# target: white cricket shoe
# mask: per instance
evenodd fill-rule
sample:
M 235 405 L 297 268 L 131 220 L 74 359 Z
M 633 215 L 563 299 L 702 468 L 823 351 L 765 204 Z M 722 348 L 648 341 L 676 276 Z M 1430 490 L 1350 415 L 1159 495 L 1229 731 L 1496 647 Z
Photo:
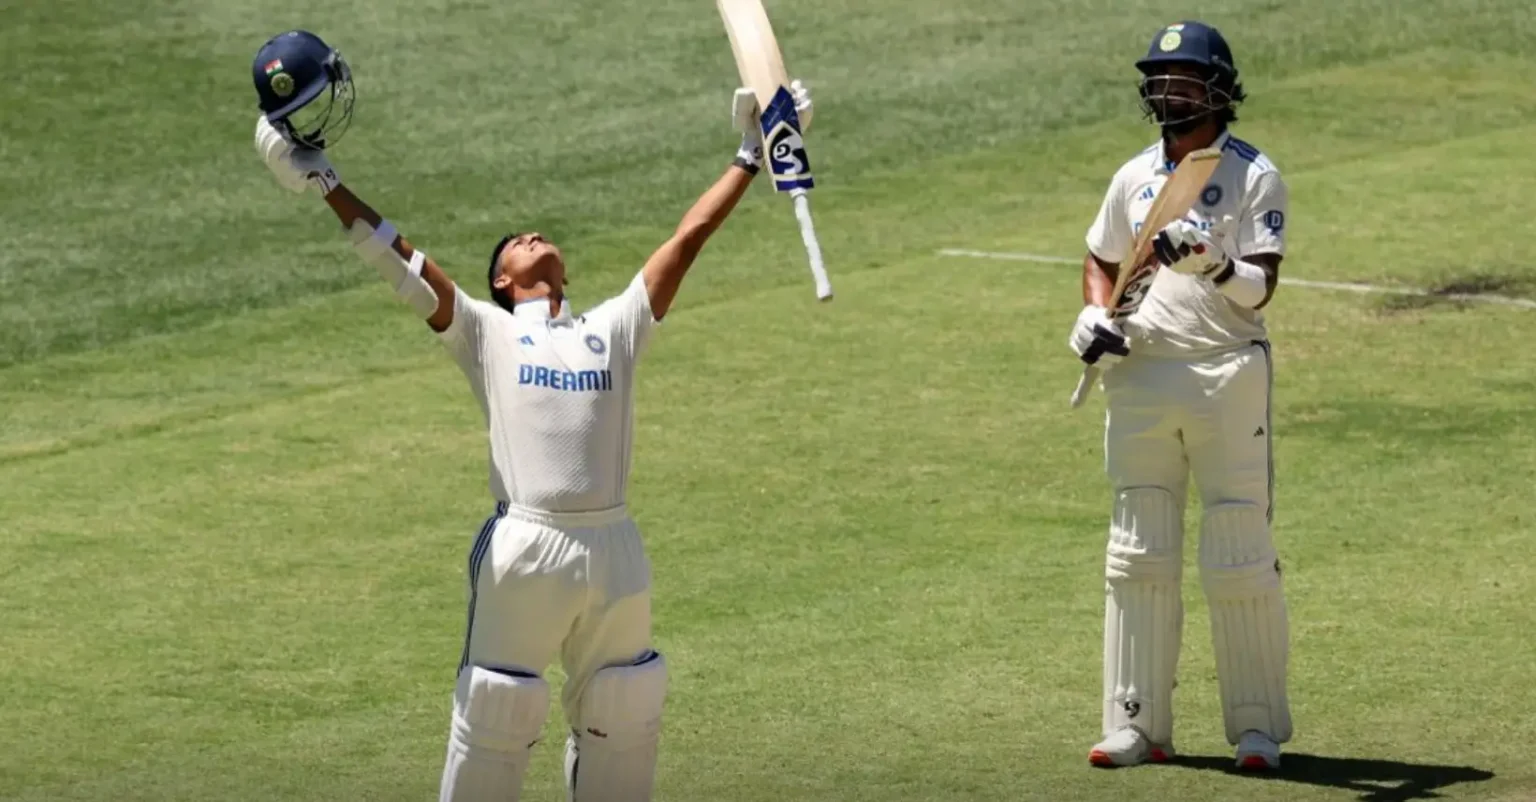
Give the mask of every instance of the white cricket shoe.
M 1121 767 L 1132 766 L 1147 762 L 1159 763 L 1168 761 L 1175 755 L 1172 745 L 1156 745 L 1140 730 L 1132 726 L 1127 726 L 1115 732 L 1093 747 L 1090 752 L 1089 760 L 1092 765 L 1102 767 Z
M 1249 771 L 1266 771 L 1278 769 L 1280 762 L 1280 747 L 1276 741 L 1264 733 L 1254 730 L 1248 730 L 1241 735 L 1236 750 L 1236 764 L 1239 769 Z

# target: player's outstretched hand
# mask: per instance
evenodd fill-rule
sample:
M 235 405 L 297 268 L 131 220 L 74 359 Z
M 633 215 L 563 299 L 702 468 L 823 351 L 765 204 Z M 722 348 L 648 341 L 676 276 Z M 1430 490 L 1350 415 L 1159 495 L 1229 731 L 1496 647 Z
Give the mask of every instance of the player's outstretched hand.
M 1109 368 L 1129 354 L 1129 343 L 1119 325 L 1112 321 L 1104 307 L 1096 305 L 1088 305 L 1080 312 L 1069 337 L 1069 346 L 1086 365 L 1097 365 L 1102 369 Z
M 1230 223 L 1230 217 L 1208 232 L 1185 219 L 1176 220 L 1161 230 L 1153 240 L 1152 248 L 1155 258 L 1161 265 L 1181 274 L 1208 277 L 1219 273 L 1229 260 L 1219 242 Z
M 317 186 L 324 195 L 340 183 L 339 177 L 329 162 L 323 151 L 295 145 L 263 116 L 259 114 L 255 132 L 255 144 L 258 154 L 282 187 L 296 193 L 301 193 L 313 186 Z

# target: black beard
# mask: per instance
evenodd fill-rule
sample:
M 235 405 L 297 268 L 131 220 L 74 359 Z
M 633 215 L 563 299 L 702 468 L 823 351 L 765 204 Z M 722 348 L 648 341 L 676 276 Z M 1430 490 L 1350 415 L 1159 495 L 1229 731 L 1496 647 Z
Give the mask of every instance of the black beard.
M 1180 136 L 1190 133 L 1202 126 L 1210 115 L 1201 115 L 1196 117 L 1179 121 L 1175 123 L 1163 123 L 1162 128 L 1165 135 L 1169 138 Z

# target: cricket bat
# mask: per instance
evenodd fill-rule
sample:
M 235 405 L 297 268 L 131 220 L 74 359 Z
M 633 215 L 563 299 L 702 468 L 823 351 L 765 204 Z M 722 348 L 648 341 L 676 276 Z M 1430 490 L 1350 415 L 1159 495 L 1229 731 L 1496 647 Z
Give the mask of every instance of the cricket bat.
M 1131 251 L 1119 266 L 1117 279 L 1109 301 L 1109 318 L 1118 324 L 1136 312 L 1150 289 L 1160 265 L 1149 257 L 1152 241 L 1163 228 L 1187 214 L 1206 186 L 1219 163 L 1222 155 L 1220 148 L 1204 148 L 1188 153 L 1160 189 L 1136 234 Z M 1071 398 L 1071 407 L 1076 408 L 1082 404 L 1100 372 L 1096 365 L 1086 365 Z
M 809 159 L 804 144 L 802 123 L 796 110 L 789 79 L 775 35 L 760 0 L 716 0 L 732 48 L 742 85 L 753 90 L 758 99 L 763 136 L 765 161 L 776 191 L 788 194 L 792 199 L 819 300 L 831 300 L 833 293 L 825 268 L 810 209 L 809 190 L 815 186 Z

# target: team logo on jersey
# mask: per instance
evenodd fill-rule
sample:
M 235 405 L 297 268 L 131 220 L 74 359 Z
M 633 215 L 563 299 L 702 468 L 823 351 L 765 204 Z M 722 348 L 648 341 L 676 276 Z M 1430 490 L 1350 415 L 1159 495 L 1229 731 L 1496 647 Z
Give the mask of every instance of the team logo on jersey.
M 600 355 L 606 351 L 606 345 L 598 335 L 590 334 L 585 337 L 585 345 L 595 354 Z
M 1204 205 L 1212 207 L 1218 204 L 1221 200 L 1223 196 L 1223 190 L 1218 184 L 1211 184 L 1204 189 L 1201 195 L 1201 200 Z
M 1273 233 L 1277 234 L 1283 230 L 1285 222 L 1285 218 L 1284 213 L 1278 210 L 1272 210 L 1265 212 L 1262 219 L 1265 226 Z

